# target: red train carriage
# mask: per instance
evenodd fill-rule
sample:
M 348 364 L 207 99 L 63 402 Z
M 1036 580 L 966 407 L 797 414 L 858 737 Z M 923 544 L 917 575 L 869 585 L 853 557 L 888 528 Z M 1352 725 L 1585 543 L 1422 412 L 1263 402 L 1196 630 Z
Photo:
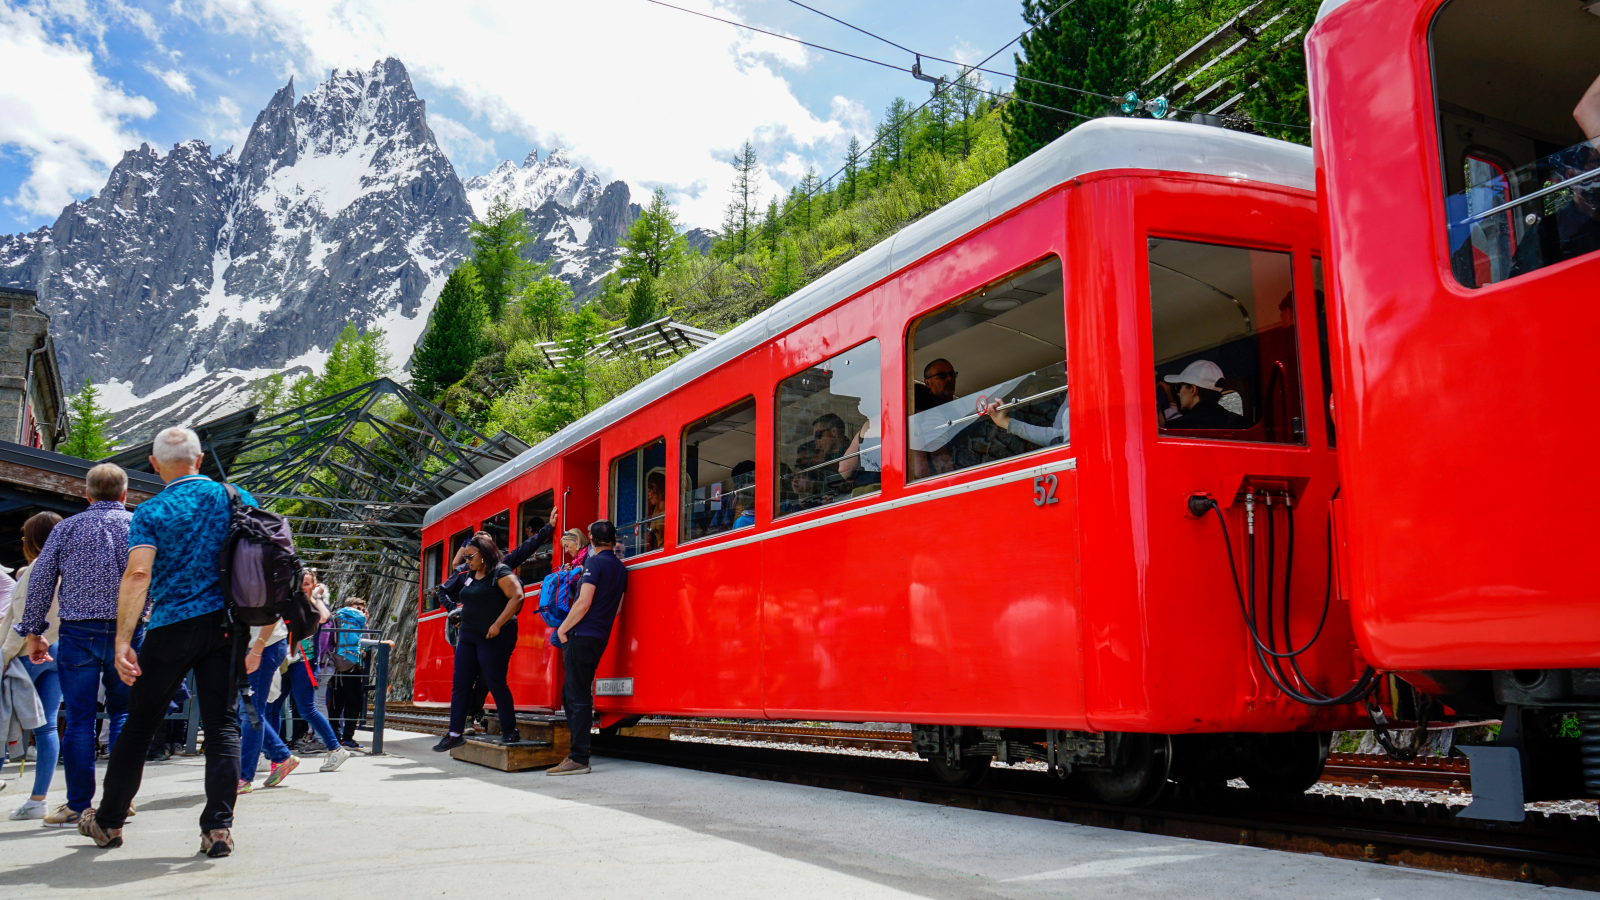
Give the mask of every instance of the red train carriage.
M 564 528 L 609 516 L 623 532 L 631 585 L 600 674 L 598 704 L 606 722 L 641 714 L 914 722 L 918 749 L 946 779 L 971 779 L 996 759 L 1043 758 L 1059 772 L 1076 770 L 1108 800 L 1149 799 L 1173 778 L 1212 783 L 1240 774 L 1258 787 L 1301 788 L 1319 776 L 1330 730 L 1355 725 L 1350 706 L 1306 706 L 1279 691 L 1280 681 L 1336 695 L 1361 672 L 1343 607 L 1321 608 L 1328 576 L 1326 513 L 1301 518 L 1290 569 L 1291 510 L 1325 510 L 1337 486 L 1318 302 L 1318 222 L 1308 149 L 1188 124 L 1113 119 L 1088 123 L 536 447 L 431 511 L 425 522 L 416 700 L 446 704 L 451 656 L 431 594 L 444 572 L 446 549 L 476 529 L 515 534 L 559 502 Z M 557 706 L 559 669 L 540 629 L 524 628 L 513 664 L 513 692 L 531 710 Z M 1306 643 L 1324 618 L 1320 639 L 1287 666 L 1257 648 L 1240 612 L 1262 592 L 1291 591 L 1297 605 L 1269 599 L 1256 609 L 1256 630 L 1279 651 Z M 1224 508 L 1196 519 L 1202 494 Z
M 1568 713 L 1579 710 L 1586 737 L 1588 791 L 1600 795 L 1600 595 L 1591 566 L 1600 484 L 1590 473 L 1600 422 L 1586 396 L 1591 343 L 1600 323 L 1594 288 L 1600 269 L 1600 158 L 1593 141 L 1600 133 L 1600 6 L 1575 0 L 1354 0 L 1325 3 L 1308 43 L 1318 166 L 1341 353 L 1338 421 L 1354 625 L 1362 652 L 1373 665 L 1391 670 L 1458 713 L 1506 719 L 1498 757 L 1474 752 L 1474 788 L 1481 796 L 1492 771 L 1540 796 L 1579 794 L 1577 742 L 1549 739 Z M 1506 813 L 1521 818 L 1521 797 L 1508 797 Z

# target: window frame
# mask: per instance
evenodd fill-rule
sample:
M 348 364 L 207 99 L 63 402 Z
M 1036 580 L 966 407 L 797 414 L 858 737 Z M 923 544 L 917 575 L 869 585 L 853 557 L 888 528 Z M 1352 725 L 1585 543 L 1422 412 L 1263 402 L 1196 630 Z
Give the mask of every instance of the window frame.
M 664 487 L 663 507 L 660 517 L 663 521 L 661 546 L 628 554 L 626 558 L 630 560 L 662 552 L 668 549 L 668 533 L 666 528 L 672 497 L 670 468 L 667 464 L 667 446 L 664 434 L 612 457 L 607 467 L 608 513 L 613 523 L 617 522 L 618 492 L 616 488 L 617 466 L 624 458 L 637 455 L 641 461 L 636 474 L 636 497 L 641 503 L 645 497 L 648 472 L 643 465 L 643 452 L 658 442 L 662 444 Z M 635 519 L 634 525 L 646 523 L 654 519 Z M 619 526 L 618 540 L 622 537 Z
M 519 546 L 523 541 L 521 534 L 526 524 L 525 508 L 546 495 L 550 496 L 550 505 L 553 510 L 556 504 L 555 492 L 553 488 L 547 488 L 517 503 L 514 510 L 515 530 L 511 539 L 511 546 L 507 548 L 507 553 Z M 554 569 L 555 556 L 559 554 L 559 545 L 560 535 L 558 531 L 552 533 L 552 569 Z M 531 558 L 516 570 L 518 577 L 522 579 L 521 569 L 534 564 L 535 560 Z M 538 587 L 537 583 L 525 584 L 525 587 Z
M 776 380 L 772 389 L 773 401 L 772 432 L 773 436 L 772 487 L 772 522 L 856 501 L 867 501 L 883 495 L 882 473 L 885 449 L 882 437 L 889 407 L 882 387 L 883 369 L 883 343 L 874 333 L 814 363 L 798 368 Z M 880 433 L 878 449 L 880 480 L 875 491 L 864 495 L 847 497 L 814 507 L 787 513 L 781 511 L 782 499 L 781 495 L 782 487 L 779 430 L 781 426 L 782 411 L 779 396 L 785 382 L 807 371 L 860 348 L 869 343 L 878 343 L 878 364 L 876 368 L 878 380 L 879 429 Z M 818 468 L 829 463 L 823 462 Z
M 434 601 L 434 589 L 443 583 L 445 570 L 444 540 L 440 540 L 424 548 L 421 557 L 421 599 L 420 614 L 424 615 L 443 608 Z M 431 578 L 429 572 L 429 555 L 436 552 L 438 554 L 432 567 Z
M 1306 422 L 1308 408 L 1305 399 L 1305 375 L 1301 301 L 1297 270 L 1298 258 L 1307 252 L 1301 247 L 1270 244 L 1262 241 L 1211 234 L 1201 236 L 1146 228 L 1141 241 L 1143 292 L 1143 311 L 1149 318 L 1144 329 L 1144 339 L 1149 361 L 1148 369 L 1153 373 L 1159 364 L 1155 361 L 1154 297 L 1150 277 L 1150 240 L 1192 243 L 1228 249 L 1280 254 L 1289 260 L 1289 282 L 1293 296 L 1291 308 L 1295 317 L 1293 345 L 1300 416 L 1292 416 L 1286 425 L 1292 436 L 1295 417 L 1301 422 L 1298 440 L 1278 441 L 1171 434 L 1158 425 L 1154 433 L 1158 441 L 1182 443 L 1202 443 L 1229 446 L 1247 446 L 1292 449 L 1308 449 L 1310 445 L 1309 429 Z M 1154 408 L 1155 388 L 1153 379 L 1147 379 L 1145 409 Z M 1261 418 L 1250 430 L 1266 421 L 1264 411 Z M 1313 325 L 1315 313 L 1313 302 Z
M 1071 386 L 1074 381 L 1068 334 L 1066 266 L 1064 256 L 1052 250 L 1040 256 L 949 300 L 911 315 L 902 328 L 901 347 L 906 367 L 902 373 L 901 441 L 903 450 L 901 459 L 903 484 L 907 489 L 927 485 L 943 478 L 958 478 L 970 472 L 979 472 L 1051 451 L 1071 450 Z M 986 291 L 995 285 L 1012 280 L 1032 269 L 1047 265 L 1052 259 L 1059 265 L 1062 294 L 1062 328 L 1063 364 L 1068 384 L 1068 439 L 1059 444 L 1042 447 L 1009 457 L 919 478 L 913 476 L 910 421 L 915 407 L 915 385 L 920 382 L 914 367 L 916 350 L 912 343 L 915 326 L 919 321 Z
M 513 518 L 512 509 L 508 507 L 480 522 L 478 530 L 494 535 L 487 526 L 504 515 L 507 545 L 500 547 L 502 557 L 517 545 L 511 542 L 513 535 L 511 530 Z
M 683 508 L 683 502 L 692 502 L 693 490 L 689 486 L 687 467 L 689 457 L 687 439 L 689 434 L 699 426 L 707 423 L 749 402 L 755 415 L 753 422 L 757 427 L 754 436 L 756 446 L 751 460 L 756 463 L 755 480 L 752 492 L 752 513 L 756 513 L 754 500 L 759 496 L 761 469 L 759 462 L 759 432 L 760 410 L 759 399 L 752 393 L 743 396 L 687 423 L 680 429 L 679 448 L 679 502 L 677 547 L 682 547 L 722 537 L 736 531 L 744 531 L 744 528 L 731 528 L 715 533 L 691 538 L 685 535 L 685 531 L 692 519 L 690 511 Z M 759 527 L 762 523 L 757 515 L 757 519 L 749 528 Z

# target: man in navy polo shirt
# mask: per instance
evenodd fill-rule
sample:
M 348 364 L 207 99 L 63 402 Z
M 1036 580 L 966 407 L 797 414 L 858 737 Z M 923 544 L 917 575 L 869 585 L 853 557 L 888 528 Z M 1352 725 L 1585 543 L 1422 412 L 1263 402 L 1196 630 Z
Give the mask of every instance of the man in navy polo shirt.
M 79 820 L 79 831 L 104 848 L 120 846 L 129 805 L 140 786 L 147 748 L 185 674 L 193 669 L 205 741 L 205 806 L 200 818 L 201 850 L 211 857 L 228 856 L 233 848 L 231 828 L 240 769 L 240 735 L 236 704 L 238 672 L 245 671 L 237 627 L 228 622 L 217 563 L 231 518 L 226 487 L 198 473 L 203 456 L 197 434 L 186 428 L 168 428 L 156 435 L 150 460 L 166 488 L 136 508 L 129 531 L 127 567 L 119 584 L 115 664 L 122 681 L 129 685 L 128 717 L 108 763 L 99 810 Z M 131 638 L 149 597 L 151 612 L 142 647 L 135 651 Z M 241 489 L 241 500 L 254 506 L 254 499 Z
M 590 772 L 590 733 L 593 717 L 593 684 L 598 664 L 604 652 L 627 585 L 627 571 L 614 552 L 616 533 L 614 525 L 610 520 L 599 520 L 589 527 L 591 547 L 584 566 L 580 591 L 568 614 L 550 640 L 562 650 L 565 673 L 563 706 L 571 737 L 569 757 L 545 774 L 553 776 L 586 774 Z

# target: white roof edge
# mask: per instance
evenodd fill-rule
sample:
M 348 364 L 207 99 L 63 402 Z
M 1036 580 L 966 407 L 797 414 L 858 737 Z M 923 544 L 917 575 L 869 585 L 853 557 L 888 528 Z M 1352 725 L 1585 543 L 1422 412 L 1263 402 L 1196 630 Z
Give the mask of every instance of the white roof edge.
M 1319 22 L 1328 15 L 1351 0 L 1323 0 L 1316 13 L 1315 20 Z
M 950 243 L 1069 180 L 1100 171 L 1144 169 L 1225 177 L 1314 191 L 1314 171 L 1310 148 L 1259 136 L 1189 123 L 1125 118 L 1100 118 L 1080 126 L 925 218 L 905 228 L 584 417 L 430 509 L 423 520 L 427 527 L 463 506 L 596 435 L 637 408 L 754 349 Z

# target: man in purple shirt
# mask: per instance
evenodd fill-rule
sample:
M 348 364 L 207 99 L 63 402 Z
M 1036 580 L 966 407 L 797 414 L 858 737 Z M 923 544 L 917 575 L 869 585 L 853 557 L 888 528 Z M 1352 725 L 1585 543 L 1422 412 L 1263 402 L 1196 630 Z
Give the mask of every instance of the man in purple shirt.
M 68 792 L 67 803 L 44 818 L 46 827 L 76 827 L 83 811 L 91 807 L 95 792 L 96 709 L 101 683 L 105 685 L 105 705 L 110 724 L 110 744 L 115 744 L 126 718 L 128 687 L 117 675 L 114 656 L 119 585 L 127 559 L 131 514 L 125 507 L 127 475 L 119 466 L 103 463 L 90 469 L 85 479 L 89 509 L 62 521 L 51 533 L 33 567 L 23 614 L 14 630 L 28 638 L 27 650 L 34 664 L 50 662 L 49 646 L 42 638 L 52 600 L 59 598 L 58 668 L 66 722 L 62 742 L 62 757 Z

